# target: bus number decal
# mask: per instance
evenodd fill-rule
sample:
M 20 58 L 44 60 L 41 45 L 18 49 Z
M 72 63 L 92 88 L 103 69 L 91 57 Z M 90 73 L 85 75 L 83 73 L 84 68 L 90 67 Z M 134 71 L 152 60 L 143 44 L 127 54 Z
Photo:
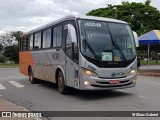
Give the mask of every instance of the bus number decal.
M 88 65 L 88 68 L 93 71 L 96 71 L 96 68 L 92 67 L 93 66 Z
M 52 53 L 52 58 L 55 60 L 59 60 L 60 56 L 59 53 L 54 53 L 53 55 Z

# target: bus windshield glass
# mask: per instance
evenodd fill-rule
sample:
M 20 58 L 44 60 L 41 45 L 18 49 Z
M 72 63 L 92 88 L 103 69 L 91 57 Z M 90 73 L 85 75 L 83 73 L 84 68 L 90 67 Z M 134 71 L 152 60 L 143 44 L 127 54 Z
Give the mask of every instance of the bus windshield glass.
M 125 24 L 117 23 L 109 23 L 104 21 L 84 20 L 78 20 L 79 27 L 80 33 L 80 46 L 82 54 L 87 57 L 100 61 L 127 61 L 135 58 L 136 56 L 135 44 L 131 29 L 130 29 L 129 25 Z

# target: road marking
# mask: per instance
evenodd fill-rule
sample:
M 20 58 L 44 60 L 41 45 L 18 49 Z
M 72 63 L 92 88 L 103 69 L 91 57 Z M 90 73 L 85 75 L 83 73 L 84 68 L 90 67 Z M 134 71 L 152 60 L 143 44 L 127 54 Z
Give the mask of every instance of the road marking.
M 128 93 L 128 92 L 124 90 L 118 89 L 118 91 Z
M 6 89 L 1 83 L 0 86 L 0 91 L 2 89 Z
M 159 85 L 160 83 L 156 82 L 145 81 L 152 84 L 156 84 Z
M 9 77 L 5 78 L 0 78 L 0 80 L 3 79 L 1 80 L 6 79 L 16 79 L 25 78 L 29 78 L 27 77 Z
M 7 81 L 18 88 L 24 87 L 26 87 L 21 84 L 15 81 Z
M 150 98 L 143 96 L 139 95 L 138 97 L 149 100 L 152 100 Z

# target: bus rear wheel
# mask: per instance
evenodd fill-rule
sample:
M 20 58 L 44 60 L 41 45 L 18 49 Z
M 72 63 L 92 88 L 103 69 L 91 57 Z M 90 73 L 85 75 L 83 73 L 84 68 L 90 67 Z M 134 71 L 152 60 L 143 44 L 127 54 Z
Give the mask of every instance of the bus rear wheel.
M 57 79 L 58 83 L 58 89 L 60 93 L 64 95 L 68 93 L 68 90 L 67 86 L 65 86 L 63 73 L 60 71 L 58 73 L 58 79 L 57 77 L 58 81 Z
M 35 77 L 34 79 L 32 68 L 29 68 L 29 81 L 31 84 L 35 84 L 36 82 Z

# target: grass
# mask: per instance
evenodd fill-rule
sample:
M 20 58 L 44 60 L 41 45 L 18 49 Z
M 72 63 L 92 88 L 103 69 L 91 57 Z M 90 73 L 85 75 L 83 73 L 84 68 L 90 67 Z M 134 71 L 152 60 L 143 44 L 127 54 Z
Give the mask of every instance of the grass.
M 8 64 L 0 63 L 0 68 L 15 68 L 19 67 L 19 64 Z
M 150 60 L 149 63 L 149 65 L 160 65 L 160 62 L 156 63 L 156 61 L 154 60 Z M 140 61 L 141 65 L 147 65 L 148 64 L 147 61 L 142 60 Z

